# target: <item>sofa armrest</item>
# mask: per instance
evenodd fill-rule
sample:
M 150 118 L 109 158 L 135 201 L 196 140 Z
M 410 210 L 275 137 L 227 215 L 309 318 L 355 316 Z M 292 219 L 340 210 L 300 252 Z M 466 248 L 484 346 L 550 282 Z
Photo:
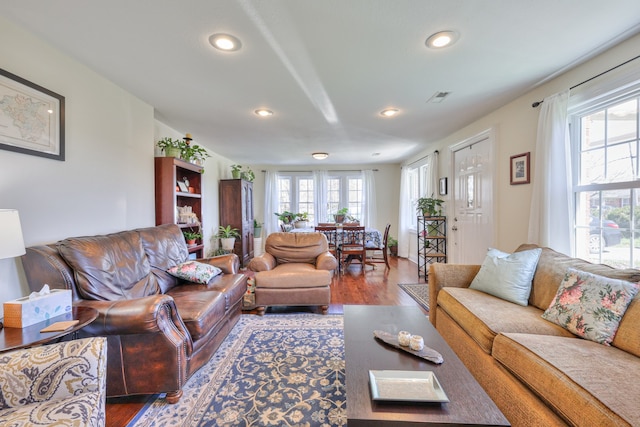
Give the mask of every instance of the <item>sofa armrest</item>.
M 248 269 L 249 269 L 255 272 L 266 271 L 271 270 L 275 268 L 277 263 L 275 257 L 269 253 L 265 252 L 265 253 L 253 258 L 248 265 Z
M 221 269 L 223 273 L 228 274 L 236 274 L 239 272 L 240 264 L 239 257 L 234 253 L 230 253 L 232 254 L 228 254 L 207 258 L 197 259 L 198 262 L 206 263 Z
M 107 341 L 102 337 L 95 337 L 18 350 L 0 356 L 0 394 L 3 398 L 0 410 L 19 407 L 35 402 L 62 400 L 90 393 L 99 393 L 101 398 L 102 413 L 104 417 L 104 404 L 106 397 Z
M 316 260 L 316 269 L 321 270 L 328 270 L 330 271 L 338 269 L 338 263 L 334 255 L 329 252 L 326 252 L 319 255 Z
M 439 291 L 444 287 L 450 287 L 467 288 L 480 269 L 481 265 L 446 264 L 444 263 L 435 263 L 430 265 L 428 277 L 430 306 L 429 315 L 430 321 L 435 325 L 437 298 Z

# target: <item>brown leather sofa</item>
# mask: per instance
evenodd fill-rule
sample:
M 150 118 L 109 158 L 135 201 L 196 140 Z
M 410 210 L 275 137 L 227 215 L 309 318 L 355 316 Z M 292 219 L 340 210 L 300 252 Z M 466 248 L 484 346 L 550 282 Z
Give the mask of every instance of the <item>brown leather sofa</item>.
M 207 362 L 238 320 L 241 313 L 242 299 L 247 287 L 247 276 L 238 273 L 240 259 L 234 254 L 198 260 L 218 267 L 223 271 L 205 284 L 196 284 L 179 279 L 167 273 L 168 269 L 187 260 L 189 255 L 183 235 L 178 226 L 171 224 L 98 236 L 68 238 L 51 245 L 29 247 L 22 260 L 30 289 L 39 291 L 46 282 L 51 288 L 72 289 L 73 305 L 95 308 L 99 314 L 96 320 L 81 330 L 80 336 L 106 336 L 108 344 L 107 393 L 109 397 L 139 394 L 167 393 L 167 402 L 174 403 L 180 399 L 183 386 L 192 374 Z
M 258 308 L 258 313 L 263 315 L 267 306 L 320 306 L 323 315 L 327 312 L 331 298 L 330 286 L 332 278 L 332 271 L 338 268 L 338 263 L 334 255 L 329 252 L 327 238 L 321 233 L 299 233 L 286 232 L 269 234 L 265 243 L 265 252 L 261 255 L 252 259 L 247 268 L 256 272 L 255 304 Z

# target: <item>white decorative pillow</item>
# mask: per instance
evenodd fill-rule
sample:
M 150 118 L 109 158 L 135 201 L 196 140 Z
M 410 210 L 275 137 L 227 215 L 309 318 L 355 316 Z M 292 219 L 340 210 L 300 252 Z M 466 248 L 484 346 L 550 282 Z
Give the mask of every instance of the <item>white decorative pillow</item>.
M 620 322 L 628 306 L 639 290 L 638 284 L 617 279 L 613 279 L 569 268 L 556 294 L 549 307 L 543 314 L 543 318 L 559 325 L 579 336 L 606 345 L 610 345 L 617 331 Z
M 490 247 L 478 273 L 469 287 L 520 305 L 527 306 L 531 288 L 532 281 L 542 249 L 538 248 L 509 254 Z
M 170 274 L 181 279 L 196 283 L 206 284 L 214 277 L 218 275 L 222 272 L 219 268 L 208 264 L 195 261 L 186 261 L 167 270 L 169 274 Z

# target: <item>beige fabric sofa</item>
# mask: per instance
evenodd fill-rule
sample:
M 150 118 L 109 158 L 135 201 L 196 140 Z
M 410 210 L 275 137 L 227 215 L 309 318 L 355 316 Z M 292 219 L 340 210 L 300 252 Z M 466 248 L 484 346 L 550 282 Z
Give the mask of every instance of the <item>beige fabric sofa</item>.
M 258 313 L 263 314 L 267 306 L 320 306 L 322 312 L 326 314 L 331 299 L 330 286 L 332 278 L 332 271 L 338 268 L 338 263 L 334 255 L 329 252 L 326 237 L 321 233 L 297 233 L 286 232 L 269 234 L 265 243 L 265 253 L 252 259 L 247 267 L 256 273 L 255 303 L 258 307 Z
M 105 426 L 105 417 L 107 353 L 106 338 L 96 337 L 47 345 L 0 354 L 0 426 L 84 426 Z
M 546 426 L 565 425 L 588 426 L 640 426 L 640 297 L 635 297 L 625 314 L 610 347 L 577 337 L 559 326 L 544 320 L 541 316 L 554 297 L 568 267 L 604 276 L 634 282 L 640 281 L 640 270 L 630 269 L 622 270 L 569 257 L 544 247 L 534 277 L 528 306 L 521 306 L 469 288 L 481 265 L 433 264 L 428 275 L 431 306 L 430 320 L 514 426 Z M 521 245 L 517 251 L 535 248 L 535 245 Z

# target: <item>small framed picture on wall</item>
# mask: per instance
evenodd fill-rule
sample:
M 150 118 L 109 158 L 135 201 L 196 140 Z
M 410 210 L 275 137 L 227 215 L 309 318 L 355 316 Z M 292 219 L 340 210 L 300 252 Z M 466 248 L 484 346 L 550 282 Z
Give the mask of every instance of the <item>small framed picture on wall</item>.
M 530 183 L 530 152 L 519 154 L 510 157 L 510 185 L 526 184 Z
M 448 188 L 447 187 L 448 181 L 447 177 L 444 177 L 439 179 L 439 195 L 447 195 Z

